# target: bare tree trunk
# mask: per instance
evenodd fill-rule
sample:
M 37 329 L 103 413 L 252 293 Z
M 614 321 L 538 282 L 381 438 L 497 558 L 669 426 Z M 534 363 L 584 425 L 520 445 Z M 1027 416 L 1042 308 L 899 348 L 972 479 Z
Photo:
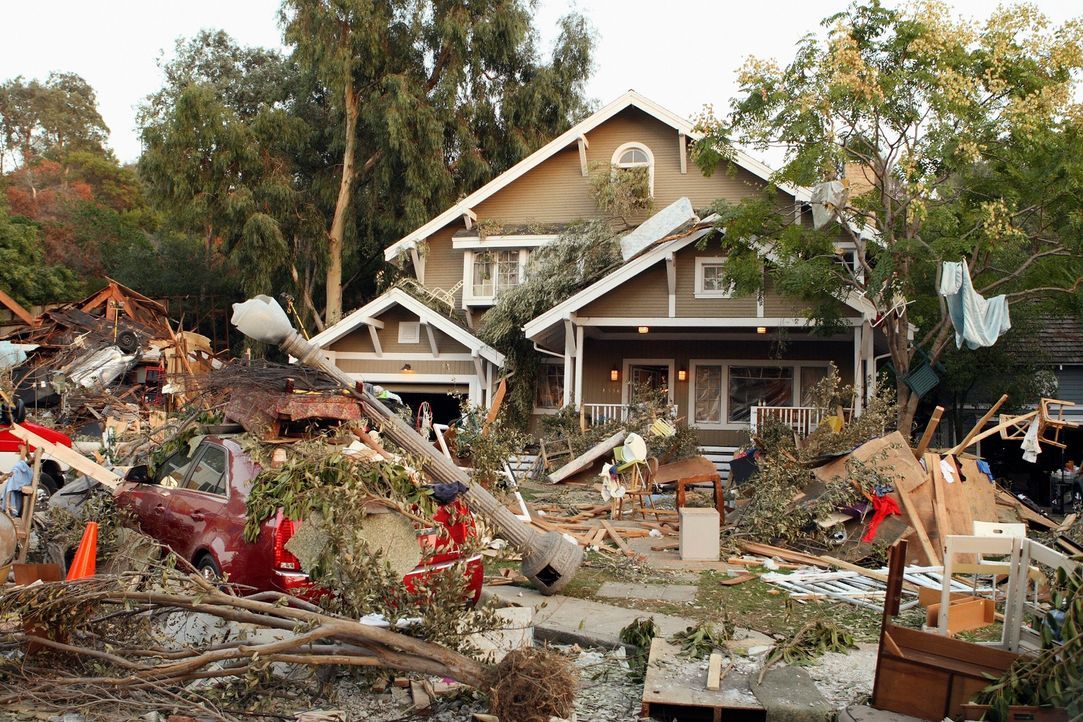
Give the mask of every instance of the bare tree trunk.
M 342 257 L 346 215 L 351 205 L 353 185 L 355 177 L 356 129 L 359 112 L 358 101 L 351 77 L 347 74 L 345 81 L 345 110 L 346 114 L 345 145 L 341 183 L 328 241 L 328 265 L 326 277 L 325 304 L 325 317 L 327 327 L 336 323 L 342 318 Z

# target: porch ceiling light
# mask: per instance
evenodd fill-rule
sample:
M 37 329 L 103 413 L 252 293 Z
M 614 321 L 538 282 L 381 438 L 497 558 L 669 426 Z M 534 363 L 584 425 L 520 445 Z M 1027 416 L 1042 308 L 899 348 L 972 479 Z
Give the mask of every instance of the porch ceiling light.
M 405 374 L 413 373 L 413 369 L 409 363 L 405 363 L 400 370 L 401 373 L 407 373 Z
M 758 335 L 759 334 L 766 334 L 768 330 L 766 327 L 757 327 L 756 331 Z
M 638 333 L 643 334 L 645 334 L 649 332 L 649 327 L 647 326 L 639 326 L 638 329 Z
M 523 551 L 522 572 L 544 594 L 549 595 L 561 591 L 573 577 L 583 558 L 582 548 L 555 531 L 542 535 L 516 517 L 512 512 L 480 485 L 473 484 L 465 472 L 433 449 L 431 445 L 361 384 L 329 361 L 318 346 L 311 343 L 293 328 L 286 313 L 273 298 L 261 295 L 242 303 L 233 304 L 232 323 L 245 335 L 255 340 L 276 345 L 304 365 L 319 369 L 364 402 L 366 415 L 382 424 L 384 432 L 407 451 L 421 458 L 425 469 L 433 479 L 445 482 L 459 482 L 464 487 L 463 497 L 474 512 L 485 516 L 499 528 L 507 540 Z
M 615 364 L 610 371 L 610 381 L 614 382 L 619 381 L 620 372 L 617 366 Z

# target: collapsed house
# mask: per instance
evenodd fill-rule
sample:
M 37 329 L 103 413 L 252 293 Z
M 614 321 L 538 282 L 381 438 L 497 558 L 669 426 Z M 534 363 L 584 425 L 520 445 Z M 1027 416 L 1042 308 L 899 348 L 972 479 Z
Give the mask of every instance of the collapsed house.
M 104 288 L 82 300 L 46 308 L 39 316 L 31 316 L 20 308 L 23 325 L 11 329 L 3 339 L 25 353 L 27 358 L 11 370 L 14 393 L 26 408 L 51 414 L 56 425 L 74 434 L 82 430 L 98 437 L 105 429 L 104 417 L 123 419 L 125 424 L 146 420 L 148 411 L 168 412 L 184 404 L 183 378 L 206 372 L 218 364 L 206 336 L 174 329 L 164 305 L 110 279 Z

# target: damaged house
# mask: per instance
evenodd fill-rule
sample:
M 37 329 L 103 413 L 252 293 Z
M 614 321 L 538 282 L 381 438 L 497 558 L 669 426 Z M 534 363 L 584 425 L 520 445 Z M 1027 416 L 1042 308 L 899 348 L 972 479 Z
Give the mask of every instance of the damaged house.
M 623 262 L 599 280 L 528 322 L 522 331 L 540 355 L 533 423 L 569 404 L 581 410 L 588 424 L 626 416 L 633 388 L 646 384 L 667 395 L 676 417 L 686 419 L 705 447 L 734 447 L 757 420 L 771 414 L 806 433 L 818 424 L 820 411 L 807 405 L 807 391 L 835 366 L 844 382 L 858 389 L 854 412 L 858 413 L 875 377 L 875 347 L 871 305 L 856 297 L 839 308 L 846 330 L 832 335 L 815 334 L 801 307 L 768 289 L 762 297 L 737 297 L 721 283 L 719 273 L 725 264 L 704 209 L 720 198 L 736 202 L 762 192 L 771 171 L 739 150 L 710 176 L 702 174 L 689 155 L 697 136 L 693 124 L 631 90 L 386 249 L 384 258 L 409 270 L 415 295 L 396 287 L 312 339 L 342 369 L 383 385 L 412 403 L 429 400 L 438 417 L 458 414 L 439 399 L 449 392 L 467 392 L 471 399 L 488 406 L 503 370 L 503 356 L 476 337 L 479 321 L 505 290 L 524 282 L 531 252 L 558 239 L 559 229 L 580 221 L 606 218 L 591 190 L 591 178 L 597 171 L 645 168 L 651 209 L 628 221 L 637 226 L 621 238 Z M 798 206 L 811 224 L 811 192 L 791 185 L 777 190 L 779 206 Z M 451 313 L 466 320 L 463 326 L 451 319 Z

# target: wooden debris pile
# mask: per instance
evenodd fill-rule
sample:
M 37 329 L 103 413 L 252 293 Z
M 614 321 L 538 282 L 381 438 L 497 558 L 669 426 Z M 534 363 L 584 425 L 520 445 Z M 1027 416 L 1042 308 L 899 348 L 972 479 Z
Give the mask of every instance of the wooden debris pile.
M 218 364 L 207 337 L 173 328 L 166 306 L 110 279 L 104 288 L 81 301 L 50 307 L 39 316 L 21 316 L 24 324 L 9 331 L 4 338 L 28 349 L 28 358 L 12 372 L 15 394 L 26 407 L 52 413 L 54 425 L 71 432 L 92 424 L 104 432 L 107 418 L 124 419 L 129 426 L 135 418 L 145 421 L 151 411 L 168 411 L 183 405 L 186 398 L 182 377 L 203 374 Z

